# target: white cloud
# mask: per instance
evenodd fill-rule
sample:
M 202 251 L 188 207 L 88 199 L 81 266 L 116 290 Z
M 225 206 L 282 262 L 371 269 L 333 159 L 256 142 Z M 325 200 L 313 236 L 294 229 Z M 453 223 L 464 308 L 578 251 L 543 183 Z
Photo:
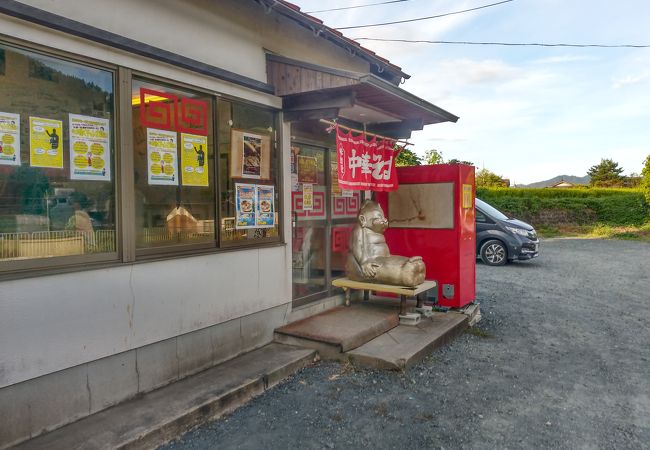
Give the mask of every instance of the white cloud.
M 632 85 L 647 82 L 650 78 L 650 71 L 646 70 L 640 73 L 633 75 L 628 75 L 618 79 L 614 80 L 613 85 L 614 89 L 618 89 Z
M 578 62 L 589 61 L 595 61 L 599 59 L 593 56 L 583 55 L 562 55 L 560 56 L 555 56 L 536 59 L 531 62 L 533 64 L 538 64 L 542 65 L 549 64 L 558 64 Z

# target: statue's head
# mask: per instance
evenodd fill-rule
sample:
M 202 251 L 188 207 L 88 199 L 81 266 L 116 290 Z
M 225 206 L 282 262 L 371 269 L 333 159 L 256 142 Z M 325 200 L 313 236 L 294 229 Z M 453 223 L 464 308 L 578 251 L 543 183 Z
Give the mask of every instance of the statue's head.
M 388 226 L 388 222 L 380 205 L 374 201 L 366 200 L 362 205 L 359 212 L 358 220 L 362 228 L 368 228 L 377 233 L 383 233 Z

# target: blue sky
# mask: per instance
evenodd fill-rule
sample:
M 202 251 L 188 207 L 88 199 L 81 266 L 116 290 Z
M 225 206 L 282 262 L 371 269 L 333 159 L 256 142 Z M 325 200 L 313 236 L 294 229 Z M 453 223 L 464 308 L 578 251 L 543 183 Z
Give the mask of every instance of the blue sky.
M 412 77 L 401 87 L 461 117 L 457 123 L 432 125 L 413 135 L 414 150 L 421 155 L 430 147 L 441 151 L 446 159 L 455 158 L 471 161 L 519 184 L 543 180 L 561 174 L 582 176 L 603 158 L 610 158 L 619 163 L 625 174 L 641 171 L 644 158 L 650 154 L 650 49 L 559 48 L 387 43 L 361 40 L 361 44 L 398 65 Z M 646 0 L 515 0 L 508 3 L 463 14 L 413 23 L 342 31 L 350 38 L 369 37 L 458 41 L 524 42 L 596 44 L 650 44 L 650 3 Z M 399 20 L 439 14 L 486 5 L 496 0 L 410 0 L 398 3 L 336 12 L 313 13 L 329 26 L 338 27 Z M 374 3 L 381 0 L 334 0 L 327 2 L 312 0 L 292 0 L 306 11 Z

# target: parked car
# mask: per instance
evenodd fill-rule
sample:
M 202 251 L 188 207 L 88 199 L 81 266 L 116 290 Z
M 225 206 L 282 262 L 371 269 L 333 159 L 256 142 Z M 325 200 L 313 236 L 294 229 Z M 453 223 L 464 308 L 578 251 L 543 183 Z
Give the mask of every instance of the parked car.
M 475 202 L 476 214 L 476 230 L 477 256 L 487 265 L 496 266 L 503 265 L 510 261 L 531 259 L 537 257 L 539 253 L 539 240 L 533 227 L 527 223 L 507 216 L 492 206 L 477 198 Z

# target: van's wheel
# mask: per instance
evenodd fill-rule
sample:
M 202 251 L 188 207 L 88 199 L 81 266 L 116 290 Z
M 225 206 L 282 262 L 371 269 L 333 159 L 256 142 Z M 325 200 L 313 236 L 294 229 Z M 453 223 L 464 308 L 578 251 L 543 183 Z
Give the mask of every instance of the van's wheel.
M 484 243 L 481 247 L 480 254 L 481 259 L 486 265 L 495 266 L 500 266 L 506 264 L 507 260 L 507 250 L 505 246 L 501 241 L 497 240 L 489 240 Z

